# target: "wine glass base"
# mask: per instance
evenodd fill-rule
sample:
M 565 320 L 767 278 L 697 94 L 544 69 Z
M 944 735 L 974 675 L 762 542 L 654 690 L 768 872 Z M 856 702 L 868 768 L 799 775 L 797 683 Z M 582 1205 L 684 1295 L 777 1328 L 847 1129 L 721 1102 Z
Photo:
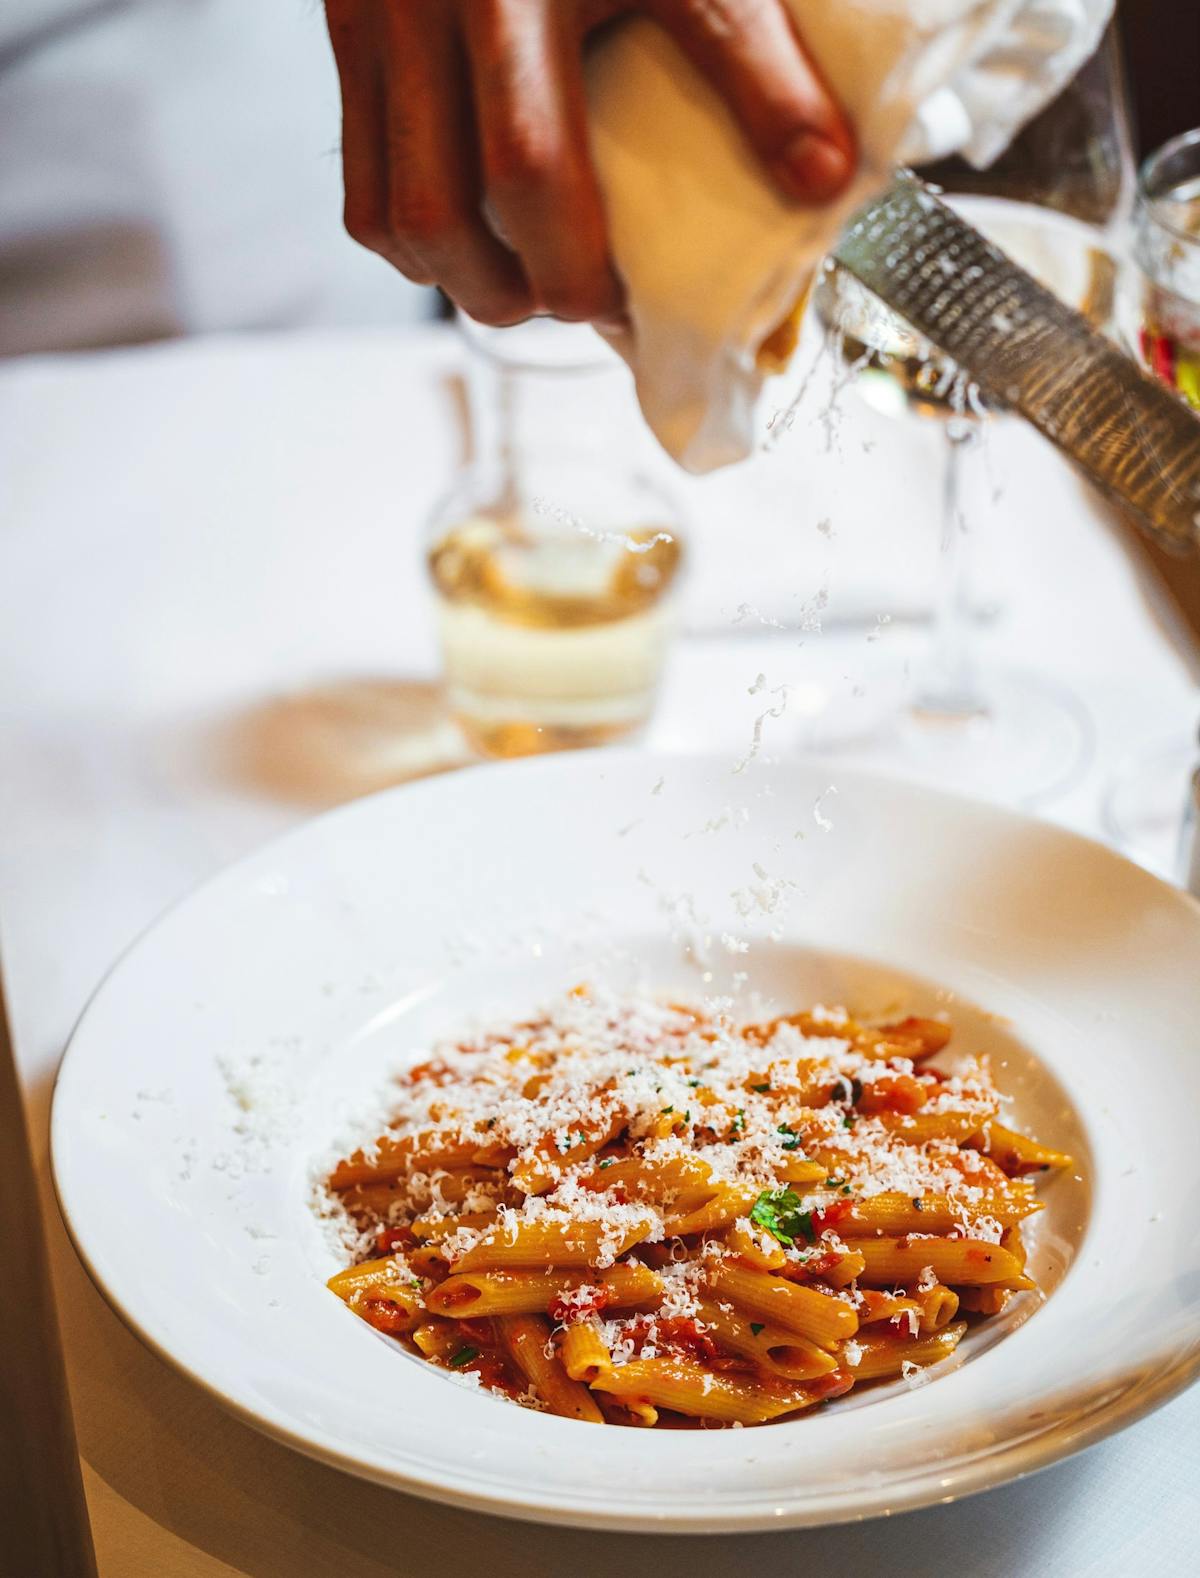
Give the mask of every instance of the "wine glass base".
M 1100 809 L 1106 834 L 1128 856 L 1156 874 L 1173 881 L 1179 879 L 1181 863 L 1181 839 L 1191 776 L 1197 766 L 1197 749 L 1184 738 L 1174 736 L 1155 745 L 1130 752 L 1118 766 L 1105 791 Z
M 872 746 L 870 759 L 898 775 L 970 795 L 1023 807 L 1033 807 L 1065 792 L 1086 772 L 1094 753 L 1094 733 L 1090 717 L 1073 693 L 1036 673 L 996 666 L 982 669 L 977 680 L 981 705 L 937 708 L 910 703 L 899 711 L 892 729 Z

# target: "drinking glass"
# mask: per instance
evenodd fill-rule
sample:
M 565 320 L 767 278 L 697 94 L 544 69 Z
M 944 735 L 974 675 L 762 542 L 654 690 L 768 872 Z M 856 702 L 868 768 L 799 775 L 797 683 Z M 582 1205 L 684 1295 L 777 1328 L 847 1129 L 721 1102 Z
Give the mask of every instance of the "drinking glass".
M 941 502 L 941 549 L 930 644 L 886 743 L 892 760 L 923 778 L 1025 805 L 1046 801 L 1085 767 L 1092 738 L 1091 720 L 1078 697 L 1043 674 L 979 661 L 970 602 L 974 528 L 966 502 L 971 467 L 977 465 L 986 423 L 997 415 L 966 375 L 841 268 L 828 264 L 815 291 L 815 306 L 843 357 L 856 367 L 855 387 L 862 399 L 889 414 L 938 420 L 945 436 Z M 1118 37 L 1110 28 L 1100 48 L 1056 102 L 1032 122 L 993 166 L 981 172 L 954 158 L 919 171 L 967 219 L 1100 329 L 1111 325 L 1115 299 L 1114 238 L 1127 219 L 1133 176 L 1128 103 Z
M 674 597 L 682 555 L 679 506 L 640 463 L 641 433 L 628 370 L 590 329 L 542 318 L 508 329 L 491 329 L 460 319 L 470 350 L 468 402 L 472 455 L 434 511 L 427 529 L 427 564 L 434 589 L 447 695 L 452 712 L 471 746 L 483 755 L 509 757 L 606 743 L 640 730 L 652 711 L 674 618 Z
M 1148 369 L 1200 412 L 1200 132 L 1199 128 L 1175 138 L 1145 160 L 1139 175 L 1131 263 L 1124 276 L 1118 312 L 1124 339 Z M 1188 855 L 1181 827 L 1200 748 L 1182 729 L 1170 738 L 1140 743 L 1119 765 L 1104 794 L 1103 813 L 1107 831 L 1128 853 L 1162 874 L 1180 879 L 1187 874 Z

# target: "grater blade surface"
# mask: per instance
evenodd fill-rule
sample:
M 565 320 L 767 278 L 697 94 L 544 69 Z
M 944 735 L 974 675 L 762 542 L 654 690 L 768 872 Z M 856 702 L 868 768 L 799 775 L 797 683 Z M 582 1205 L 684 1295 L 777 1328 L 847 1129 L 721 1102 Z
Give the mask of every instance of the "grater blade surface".
M 904 177 L 852 220 L 834 254 L 836 261 L 970 376 L 993 402 L 1015 409 L 1070 458 L 1106 493 L 1130 507 L 1138 523 L 1175 553 L 1200 550 L 1200 422 L 1181 401 L 913 177 Z

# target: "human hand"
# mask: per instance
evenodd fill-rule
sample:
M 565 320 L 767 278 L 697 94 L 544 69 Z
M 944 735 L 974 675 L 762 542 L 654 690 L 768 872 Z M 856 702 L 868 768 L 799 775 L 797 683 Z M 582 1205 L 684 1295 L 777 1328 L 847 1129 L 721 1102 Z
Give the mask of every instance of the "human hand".
M 439 285 L 468 315 L 486 324 L 510 324 L 540 311 L 573 320 L 611 320 L 621 312 L 621 289 L 609 257 L 603 204 L 589 152 L 582 47 L 590 31 L 622 14 L 641 13 L 661 25 L 725 98 L 779 188 L 799 202 L 828 202 L 848 184 L 855 161 L 853 133 L 803 48 L 783 0 L 326 0 L 328 24 L 341 83 L 346 226 L 351 235 L 416 283 Z

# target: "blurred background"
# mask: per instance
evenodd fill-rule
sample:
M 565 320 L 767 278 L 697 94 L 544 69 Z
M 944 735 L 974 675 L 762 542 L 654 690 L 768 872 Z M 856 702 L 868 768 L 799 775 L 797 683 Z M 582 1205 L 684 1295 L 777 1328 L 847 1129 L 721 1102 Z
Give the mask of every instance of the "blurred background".
M 221 331 L 344 324 L 393 324 L 437 315 L 437 295 L 402 282 L 387 266 L 343 238 L 339 221 L 341 200 L 337 87 L 318 0 L 4 0 L 0 25 L 0 355 L 74 349 Z M 1123 0 L 1121 12 L 1133 82 L 1140 144 L 1146 152 L 1199 119 L 1194 52 L 1185 45 L 1196 30 L 1196 0 Z

